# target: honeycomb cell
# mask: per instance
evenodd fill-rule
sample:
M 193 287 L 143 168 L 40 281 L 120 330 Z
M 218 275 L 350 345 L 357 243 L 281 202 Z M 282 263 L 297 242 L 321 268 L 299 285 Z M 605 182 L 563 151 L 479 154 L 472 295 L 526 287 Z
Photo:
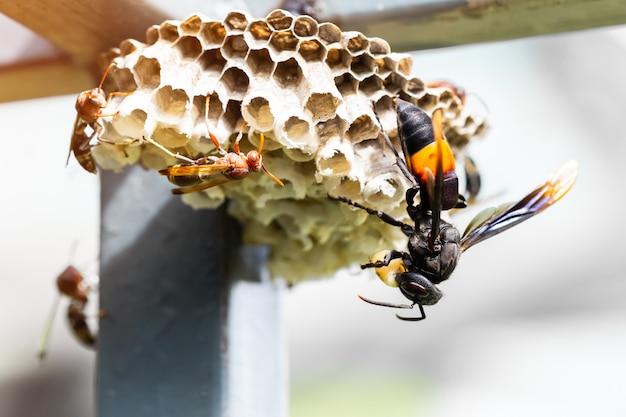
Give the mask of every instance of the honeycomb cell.
M 410 95 L 414 97 L 420 97 L 424 93 L 425 89 L 425 83 L 420 79 L 415 77 L 408 80 L 404 88 L 406 92 Z
M 203 48 L 200 41 L 197 37 L 193 36 L 183 36 L 178 39 L 173 45 L 180 53 L 183 58 L 188 59 L 194 60 L 200 56 L 203 52 Z
M 256 21 L 251 23 L 249 28 L 249 32 L 255 40 L 260 41 L 268 41 L 273 31 L 269 26 L 267 22 L 263 21 Z
M 227 29 L 233 32 L 243 32 L 248 25 L 248 20 L 245 14 L 237 11 L 233 11 L 228 14 L 224 20 L 224 24 Z
M 344 140 L 340 137 L 332 137 L 320 149 L 316 158 L 317 169 L 322 176 L 336 176 L 340 177 L 347 176 L 350 172 L 353 164 L 354 154 L 353 148 L 350 143 Z
M 380 128 L 373 115 L 373 111 L 372 114 L 362 114 L 352 120 L 350 127 L 348 130 L 348 136 L 352 143 L 358 143 L 370 139 L 376 138 L 380 132 Z
M 278 9 L 273 11 L 267 16 L 266 20 L 269 26 L 275 30 L 282 31 L 290 28 L 293 22 L 293 16 L 288 12 Z
M 166 123 L 157 123 L 153 131 L 152 139 L 156 140 L 162 145 L 170 149 L 181 148 L 185 146 L 188 140 L 188 137 L 180 132 L 177 128 Z
M 307 110 L 313 115 L 316 122 L 329 120 L 335 116 L 338 107 L 342 101 L 338 93 L 336 94 L 329 92 L 317 92 L 311 94 L 307 100 L 304 107 Z
M 222 49 L 223 56 L 227 59 L 243 59 L 246 55 L 249 49 L 248 45 L 245 40 L 242 34 L 232 35 L 227 36 L 224 42 Z
M 197 35 L 200 31 L 202 27 L 203 22 L 201 17 L 197 15 L 192 15 L 180 23 L 180 30 L 183 35 Z
M 273 60 L 268 49 L 262 48 L 263 49 L 250 50 L 246 58 L 246 64 L 250 69 L 251 73 L 256 77 L 265 78 L 269 78 L 274 70 L 275 65 Z
M 338 90 L 344 97 L 348 95 L 355 94 L 358 90 L 359 81 L 355 77 L 348 73 L 344 75 L 339 76 L 334 79 L 335 84 Z
M 221 74 L 228 61 L 222 54 L 221 50 L 216 48 L 217 49 L 209 49 L 205 50 L 199 58 L 198 61 L 204 71 L 213 74 Z
M 127 92 L 131 92 L 137 90 L 137 85 L 135 81 L 133 73 L 130 68 L 121 68 L 118 66 L 111 69 L 110 72 L 115 73 L 115 77 L 111 77 L 111 82 L 114 82 L 114 87 L 109 87 L 109 84 L 105 82 L 105 90 L 110 91 Z
M 275 123 L 275 119 L 271 109 L 271 105 L 269 100 L 262 96 L 253 96 L 255 97 L 247 98 L 242 104 L 242 115 L 249 124 L 252 127 L 258 130 L 263 131 L 271 130 Z
M 384 79 L 383 83 L 384 89 L 393 95 L 397 95 L 401 91 L 405 90 L 405 85 L 406 87 L 407 82 L 406 78 L 398 74 L 399 73 L 392 72 Z
M 331 48 L 327 50 L 326 58 L 326 62 L 329 67 L 335 74 L 340 73 L 346 72 L 349 68 L 352 60 L 352 56 L 348 50 L 337 48 Z
M 159 38 L 166 41 L 173 42 L 178 39 L 179 35 L 178 26 L 172 21 L 166 21 L 160 25 L 158 30 Z
M 202 26 L 199 33 L 199 37 L 203 44 L 205 49 L 216 47 L 220 47 L 224 40 L 226 36 L 226 30 L 224 26 L 221 22 L 203 22 Z
M 141 55 L 133 68 L 136 75 L 138 86 L 142 88 L 155 89 L 159 87 L 161 83 L 161 65 L 158 59 L 154 58 L 147 58 Z
M 438 97 L 434 95 L 427 93 L 423 95 L 417 100 L 417 105 L 423 109 L 427 111 L 432 111 L 438 104 Z
M 369 47 L 369 42 L 367 38 L 362 34 L 358 32 L 344 32 L 343 44 L 350 53 L 354 54 L 358 54 L 362 52 L 366 52 Z
M 186 92 L 181 89 L 174 89 L 169 85 L 165 85 L 165 86 L 158 88 L 153 95 L 152 103 L 155 107 L 160 110 L 161 115 L 167 115 L 163 118 L 171 122 L 176 122 L 185 116 L 188 103 L 189 103 L 190 99 Z
M 278 56 L 287 52 L 287 53 L 295 51 L 298 45 L 299 41 L 297 37 L 295 37 L 291 31 L 282 31 L 278 32 L 274 32 L 270 39 L 269 44 L 275 54 Z
M 375 75 L 370 75 L 372 76 L 366 78 L 359 83 L 359 91 L 364 94 L 373 98 L 374 99 L 378 98 L 377 95 L 382 94 L 383 86 L 383 80 L 379 76 Z
M 366 53 L 362 53 L 352 57 L 350 65 L 350 70 L 357 78 L 362 79 L 374 73 L 375 66 L 375 62 L 373 58 L 370 54 Z
M 302 16 L 298 16 L 294 22 L 293 27 L 293 31 L 296 36 L 302 38 L 307 37 L 311 37 L 317 35 L 318 27 L 317 23 L 314 19 L 309 16 L 304 15 Z
M 323 61 L 326 56 L 326 49 L 320 41 L 316 39 L 310 39 L 301 41 L 298 46 L 298 53 L 303 57 L 305 61 L 311 62 L 318 61 Z
M 327 22 L 323 22 L 318 27 L 318 34 L 319 38 L 322 42 L 326 44 L 341 43 L 342 39 L 342 32 L 340 28 L 334 24 Z
M 302 69 L 296 59 L 291 58 L 289 59 L 278 63 L 274 71 L 273 77 L 278 84 L 283 88 L 295 88 L 301 84 L 304 76 Z
M 159 41 L 159 26 L 155 25 L 153 25 L 146 30 L 146 44 L 149 46 L 154 44 Z
M 311 131 L 311 126 L 309 122 L 303 119 L 296 116 L 290 116 L 284 123 L 284 132 L 289 141 L 295 144 L 307 144 L 311 143 L 312 132 Z
M 124 55 L 128 55 L 131 54 L 136 51 L 140 48 L 142 48 L 143 44 L 135 40 L 131 39 L 126 39 L 121 42 L 119 48 L 120 54 Z
M 241 101 L 248 90 L 250 81 L 249 77 L 242 69 L 235 67 L 229 67 L 223 74 L 220 79 L 221 83 L 225 87 L 227 96 L 232 99 Z
M 387 41 L 383 39 L 379 38 L 369 38 L 369 52 L 374 56 L 383 56 L 391 53 L 391 49 Z

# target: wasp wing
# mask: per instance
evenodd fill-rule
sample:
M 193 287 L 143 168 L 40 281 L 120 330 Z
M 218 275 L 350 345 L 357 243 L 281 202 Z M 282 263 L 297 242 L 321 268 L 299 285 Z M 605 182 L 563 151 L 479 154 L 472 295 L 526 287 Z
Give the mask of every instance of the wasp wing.
M 499 207 L 484 210 L 472 220 L 464 232 L 461 242 L 461 248 L 463 252 L 474 245 L 500 233 L 528 219 L 549 207 L 561 199 L 573 186 L 577 177 L 578 167 L 576 161 L 571 161 L 563 166 L 545 182 L 523 198 L 519 202 L 505 204 Z
M 224 172 L 229 166 L 228 164 L 218 163 L 213 164 L 191 165 L 175 165 L 161 170 L 158 172 L 162 175 L 165 175 L 173 177 L 182 176 L 207 175 Z
M 231 180 L 225 177 L 215 177 L 208 180 L 202 181 L 201 183 L 191 186 L 172 189 L 171 192 L 176 195 L 192 193 L 202 191 L 209 188 L 229 182 Z
M 86 135 L 86 128 L 90 125 L 82 119 L 79 114 L 77 115 L 73 131 L 66 163 L 67 165 L 72 152 L 73 152 L 76 159 L 83 168 L 89 172 L 94 174 L 97 172 L 95 163 L 92 157 L 90 143 L 92 136 Z

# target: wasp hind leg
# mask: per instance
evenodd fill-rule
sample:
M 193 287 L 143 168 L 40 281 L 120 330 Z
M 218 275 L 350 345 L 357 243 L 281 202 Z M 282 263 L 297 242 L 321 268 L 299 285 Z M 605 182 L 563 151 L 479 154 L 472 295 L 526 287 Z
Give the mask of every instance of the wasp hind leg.
M 364 210 L 368 213 L 376 216 L 386 223 L 396 227 L 400 227 L 405 233 L 409 232 L 411 233 L 415 230 L 412 226 L 396 219 L 392 216 L 380 210 L 376 210 L 362 205 L 356 202 L 341 196 L 331 196 L 329 193 L 328 197 L 329 199 L 342 202 L 350 205 L 357 208 Z

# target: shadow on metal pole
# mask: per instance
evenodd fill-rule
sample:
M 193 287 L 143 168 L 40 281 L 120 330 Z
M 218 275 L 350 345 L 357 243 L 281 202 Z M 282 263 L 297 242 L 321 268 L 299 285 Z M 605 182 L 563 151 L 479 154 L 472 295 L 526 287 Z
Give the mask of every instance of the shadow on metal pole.
M 287 398 L 284 341 L 281 325 L 281 284 L 268 281 L 265 269 L 266 251 L 262 248 L 241 247 L 239 223 L 227 216 L 225 208 L 195 211 L 170 194 L 170 185 L 155 173 L 134 166 L 122 174 L 102 172 L 100 308 L 105 312 L 100 320 L 98 355 L 98 417 L 141 416 L 273 416 L 286 415 Z

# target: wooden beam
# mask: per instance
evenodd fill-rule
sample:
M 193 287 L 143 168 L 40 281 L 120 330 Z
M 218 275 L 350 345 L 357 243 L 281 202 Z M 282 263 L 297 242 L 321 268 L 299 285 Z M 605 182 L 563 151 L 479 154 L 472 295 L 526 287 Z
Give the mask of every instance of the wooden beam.
M 626 23 L 626 3 L 622 0 L 443 0 L 436 1 L 430 0 L 422 1 L 416 0 L 412 5 L 332 18 L 344 30 L 357 30 L 369 36 L 378 36 L 388 41 L 395 51 L 408 51 L 518 38 L 601 27 Z
M 86 68 L 95 73 L 99 72 L 97 65 L 98 54 L 118 45 L 123 40 L 129 37 L 144 41 L 146 29 L 153 24 L 158 24 L 170 17 L 149 3 L 142 0 L 83 0 L 79 1 L 69 0 L 34 0 L 24 1 L 0 0 L 0 12 L 35 32 L 69 54 L 78 65 Z
M 25 62 L 15 65 L 0 67 L 0 102 L 4 102 L 45 97 L 69 94 L 77 94 L 81 91 L 94 88 L 94 79 L 88 71 L 75 65 L 70 59 L 61 57 L 60 59 L 32 62 Z

